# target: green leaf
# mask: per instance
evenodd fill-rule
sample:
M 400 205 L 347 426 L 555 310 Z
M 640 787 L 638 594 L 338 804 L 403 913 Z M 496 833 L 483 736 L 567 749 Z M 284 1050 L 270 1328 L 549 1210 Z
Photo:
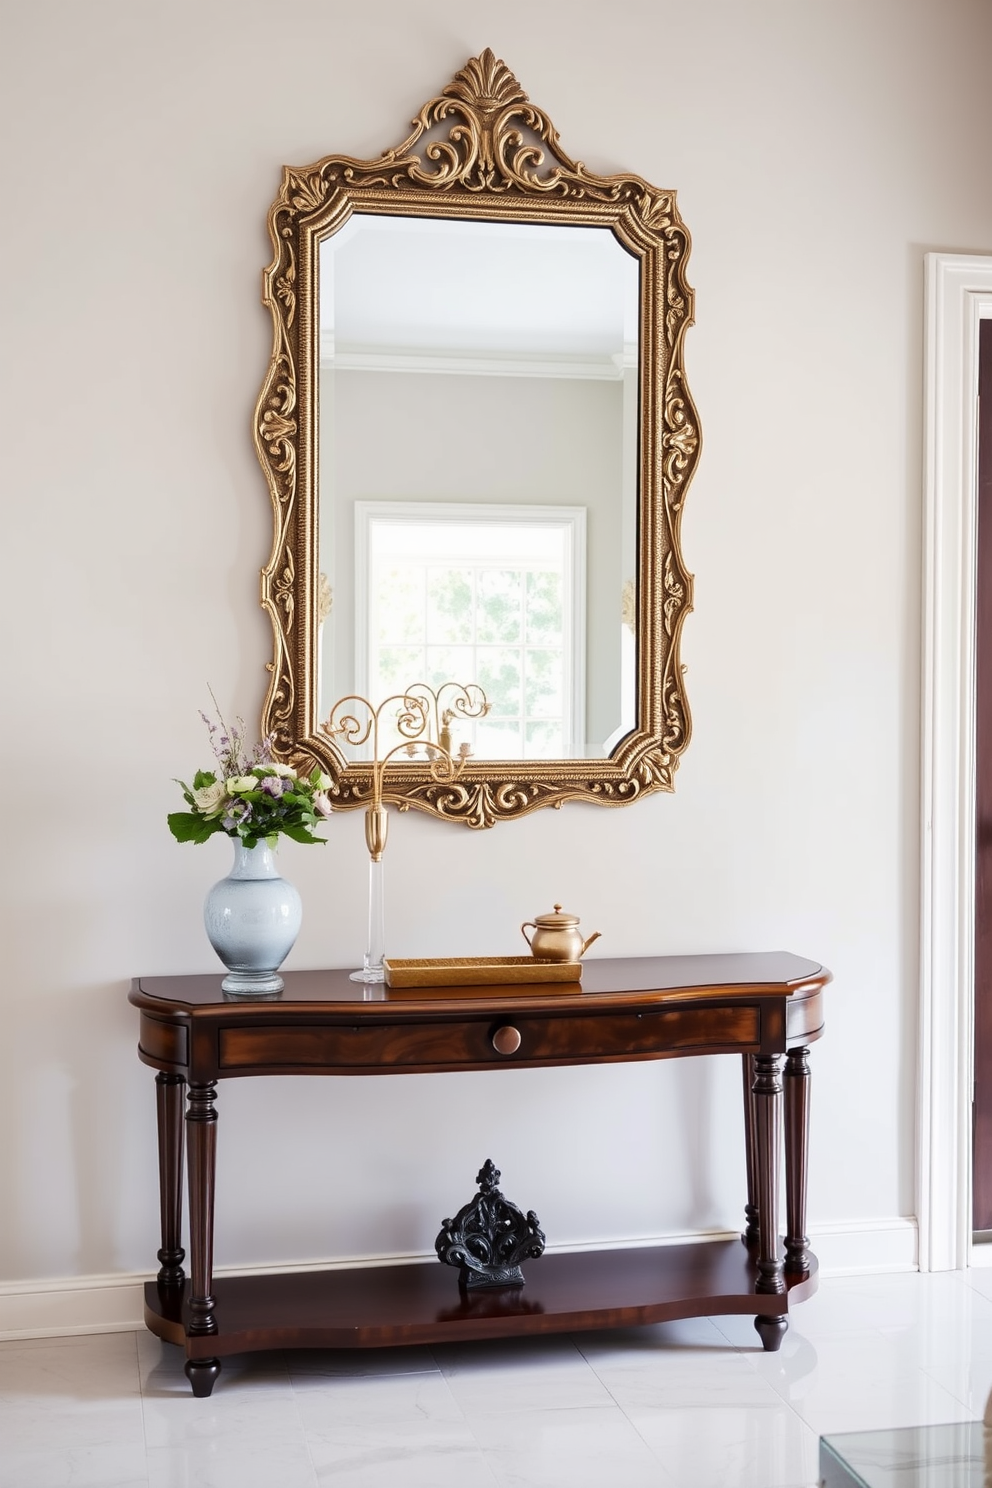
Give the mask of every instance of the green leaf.
M 177 812 L 168 814 L 167 820 L 169 828 L 177 841 L 186 842 L 203 843 L 214 833 L 223 829 L 219 820 L 207 820 L 195 812 Z
M 191 789 L 184 781 L 174 778 L 175 783 L 179 785 L 182 791 L 185 800 L 191 807 L 195 806 L 195 802 L 192 793 Z
M 280 828 L 282 832 L 293 840 L 306 845 L 315 844 L 326 845 L 326 840 L 314 835 L 304 825 L 284 823 Z
M 193 788 L 197 790 L 217 783 L 217 778 L 214 772 L 210 771 L 197 771 L 194 777 Z

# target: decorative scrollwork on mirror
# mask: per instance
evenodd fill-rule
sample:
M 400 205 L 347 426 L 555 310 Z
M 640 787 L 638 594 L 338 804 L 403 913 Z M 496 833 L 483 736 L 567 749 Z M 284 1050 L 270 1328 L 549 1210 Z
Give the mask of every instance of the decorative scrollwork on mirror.
M 273 354 L 257 405 L 254 442 L 269 485 L 274 519 L 273 548 L 261 575 L 261 601 L 272 622 L 275 651 L 261 725 L 281 758 L 308 769 L 316 762 L 333 777 L 332 798 L 339 807 L 367 806 L 373 789 L 371 763 L 347 760 L 327 729 L 329 674 L 342 695 L 368 679 L 334 671 L 325 629 L 336 624 L 349 647 L 361 589 L 348 526 L 365 497 L 393 497 L 376 474 L 347 511 L 331 506 L 328 431 L 321 377 L 338 335 L 338 365 L 357 368 L 365 389 L 387 385 L 367 376 L 369 368 L 450 373 L 457 362 L 484 385 L 492 414 L 459 418 L 447 393 L 436 395 L 420 439 L 409 439 L 391 410 L 377 403 L 361 428 L 336 404 L 335 439 L 352 438 L 352 467 L 373 462 L 380 445 L 430 446 L 434 485 L 415 493 L 435 521 L 438 501 L 488 503 L 536 502 L 537 522 L 554 506 L 579 515 L 575 541 L 585 563 L 585 509 L 589 511 L 590 576 L 560 581 L 578 598 L 574 610 L 575 651 L 563 662 L 565 683 L 545 683 L 545 695 L 571 688 L 573 723 L 553 732 L 537 707 L 536 722 L 517 724 L 521 758 L 497 745 L 501 703 L 494 705 L 489 742 L 476 743 L 457 781 L 438 781 L 425 758 L 394 762 L 384 784 L 383 799 L 477 828 L 574 799 L 619 806 L 657 790 L 670 790 L 691 730 L 678 646 L 693 587 L 679 546 L 683 501 L 699 454 L 699 427 L 683 370 L 683 339 L 692 320 L 693 296 L 684 274 L 690 242 L 672 191 L 658 190 L 637 175 L 598 175 L 565 154 L 550 119 L 527 98 L 509 69 L 488 50 L 472 60 L 418 113 L 409 138 L 374 161 L 331 155 L 303 169 L 287 168 L 268 220 L 275 257 L 265 273 L 263 298 L 274 320 Z M 619 557 L 607 576 L 616 611 L 595 610 L 596 564 L 622 518 L 549 486 L 547 471 L 598 467 L 599 454 L 586 450 L 584 415 L 568 414 L 559 458 L 533 460 L 520 441 L 548 415 L 502 417 L 496 375 L 540 393 L 540 377 L 594 379 L 593 354 L 567 343 L 568 313 L 560 317 L 556 367 L 538 366 L 522 311 L 519 347 L 449 352 L 457 333 L 448 328 L 430 354 L 355 344 L 341 352 L 350 300 L 334 326 L 326 286 L 341 272 L 325 255 L 353 233 L 357 222 L 371 239 L 438 229 L 514 237 L 525 264 L 542 264 L 539 235 L 587 248 L 596 228 L 635 286 L 624 354 L 600 355 L 605 377 L 627 378 L 626 431 L 630 574 Z M 621 645 L 631 672 L 625 701 L 606 722 L 589 723 L 596 692 L 620 695 Z M 448 488 L 444 459 L 449 447 L 451 467 L 485 469 L 488 482 L 466 492 Z M 526 757 L 531 738 L 570 740 L 561 758 Z M 384 270 L 368 303 L 386 304 L 396 276 Z M 512 282 L 538 279 L 550 292 L 560 275 L 536 269 Z M 615 647 L 592 659 L 604 630 Z M 596 295 L 574 293 L 575 313 Z M 548 650 L 519 667 L 546 665 Z M 473 458 L 465 458 L 468 420 Z M 340 559 L 328 559 L 332 534 Z M 467 290 L 467 303 L 487 298 Z

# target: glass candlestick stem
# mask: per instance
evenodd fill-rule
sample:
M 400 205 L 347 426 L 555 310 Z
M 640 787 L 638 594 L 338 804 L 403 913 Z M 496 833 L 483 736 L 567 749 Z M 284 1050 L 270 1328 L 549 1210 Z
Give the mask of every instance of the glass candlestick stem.
M 378 805 L 367 809 L 365 822 L 366 838 L 370 854 L 369 869 L 369 900 L 367 945 L 362 969 L 351 973 L 351 980 L 368 983 L 382 983 L 386 977 L 383 963 L 385 944 L 384 919 L 384 868 L 383 857 L 388 827 L 388 819 L 385 807 Z

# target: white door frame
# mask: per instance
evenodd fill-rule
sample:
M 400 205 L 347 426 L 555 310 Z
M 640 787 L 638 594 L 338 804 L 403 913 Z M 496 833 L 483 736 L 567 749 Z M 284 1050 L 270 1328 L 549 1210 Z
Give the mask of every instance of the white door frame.
M 958 1269 L 969 1264 L 971 1245 L 971 1111 L 973 1047 L 975 800 L 975 650 L 976 592 L 978 321 L 992 317 L 992 256 L 928 254 L 926 264 L 926 370 L 924 690 L 923 697 L 921 973 L 917 1155 L 917 1201 L 920 1270 Z

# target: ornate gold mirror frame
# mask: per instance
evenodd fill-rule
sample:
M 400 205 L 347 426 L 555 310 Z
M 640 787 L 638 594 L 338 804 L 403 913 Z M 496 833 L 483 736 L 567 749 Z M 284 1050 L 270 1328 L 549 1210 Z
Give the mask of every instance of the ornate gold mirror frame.
M 573 799 L 621 806 L 655 790 L 669 790 L 691 730 L 679 656 L 680 627 L 691 607 L 692 582 L 679 549 L 683 500 L 698 456 L 700 431 L 683 372 L 683 338 L 692 321 L 693 297 L 684 275 L 690 240 L 671 191 L 658 190 L 636 175 L 599 176 L 564 154 L 550 119 L 529 100 L 505 65 L 486 49 L 420 110 L 408 140 L 373 161 L 331 155 L 304 169 L 285 168 L 281 189 L 268 216 L 275 257 L 265 273 L 263 298 L 274 320 L 273 354 L 255 412 L 255 445 L 270 488 L 274 520 L 273 551 L 261 575 L 261 601 L 272 621 L 275 651 L 261 725 L 281 758 L 310 769 L 315 761 L 333 777 L 332 798 L 338 807 L 367 806 L 372 792 L 372 765 L 347 763 L 318 717 L 318 630 L 327 592 L 317 561 L 318 481 L 319 245 L 354 213 L 606 227 L 640 263 L 638 472 L 637 723 L 606 759 L 538 761 L 470 759 L 457 782 L 437 781 L 425 761 L 391 764 L 382 799 L 477 828 Z

